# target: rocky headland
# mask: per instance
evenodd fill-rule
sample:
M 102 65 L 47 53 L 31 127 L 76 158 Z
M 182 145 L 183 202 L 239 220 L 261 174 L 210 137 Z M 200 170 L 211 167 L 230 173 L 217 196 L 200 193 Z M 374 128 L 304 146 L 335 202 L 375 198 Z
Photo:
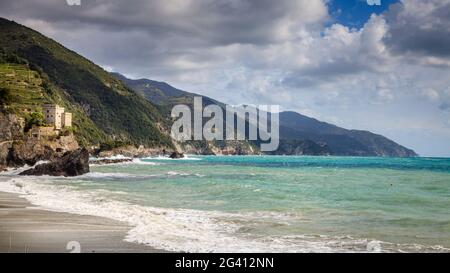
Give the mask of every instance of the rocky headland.
M 83 148 L 73 151 L 67 152 L 61 157 L 55 158 L 48 163 L 40 164 L 33 168 L 22 172 L 18 175 L 29 175 L 40 176 L 44 175 L 57 176 L 63 176 L 67 177 L 83 175 L 89 172 L 89 153 L 87 149 Z

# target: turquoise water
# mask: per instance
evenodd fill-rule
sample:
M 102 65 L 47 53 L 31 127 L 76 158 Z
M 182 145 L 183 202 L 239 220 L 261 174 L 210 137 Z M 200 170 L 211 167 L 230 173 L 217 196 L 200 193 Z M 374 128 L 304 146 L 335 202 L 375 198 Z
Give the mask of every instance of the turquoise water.
M 129 240 L 177 251 L 273 251 L 287 252 L 382 251 L 434 251 L 450 251 L 450 159 L 430 158 L 408 158 L 311 157 L 256 156 L 192 156 L 185 160 L 145 159 L 129 164 L 91 166 L 91 174 L 73 179 L 51 179 L 44 184 L 54 187 L 69 187 L 71 192 L 84 193 L 95 193 L 95 200 L 137 205 L 124 218 L 139 227 L 130 232 Z M 117 203 L 110 203 L 109 207 L 116 209 Z

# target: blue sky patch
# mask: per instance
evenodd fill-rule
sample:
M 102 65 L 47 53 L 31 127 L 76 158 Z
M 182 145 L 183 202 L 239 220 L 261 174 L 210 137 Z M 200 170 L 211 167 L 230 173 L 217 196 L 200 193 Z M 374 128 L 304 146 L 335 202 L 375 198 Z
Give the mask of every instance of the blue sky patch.
M 351 28 L 361 28 L 367 21 L 372 13 L 379 14 L 383 12 L 388 9 L 389 5 L 399 2 L 399 0 L 380 0 L 381 5 L 369 5 L 367 0 L 331 0 L 329 4 L 329 9 L 332 19 L 330 24 L 339 23 L 343 25 L 347 26 Z

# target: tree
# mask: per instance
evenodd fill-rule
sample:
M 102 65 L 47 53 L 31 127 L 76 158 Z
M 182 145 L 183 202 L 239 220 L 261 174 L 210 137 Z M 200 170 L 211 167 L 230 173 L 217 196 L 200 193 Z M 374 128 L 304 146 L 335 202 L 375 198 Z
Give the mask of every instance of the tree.
M 12 95 L 10 90 L 7 88 L 0 88 L 0 105 L 8 104 L 12 99 Z
M 44 124 L 44 116 L 42 112 L 33 112 L 27 115 L 26 116 L 25 121 L 26 125 L 25 127 L 25 131 L 27 131 L 32 128 L 33 125 L 39 126 L 43 126 Z

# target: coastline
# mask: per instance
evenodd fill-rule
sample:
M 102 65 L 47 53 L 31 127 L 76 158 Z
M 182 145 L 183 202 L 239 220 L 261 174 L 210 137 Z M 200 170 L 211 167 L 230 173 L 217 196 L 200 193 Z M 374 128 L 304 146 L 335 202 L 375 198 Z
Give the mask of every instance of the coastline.
M 144 245 L 126 242 L 124 239 L 130 226 L 122 222 L 111 220 L 106 218 L 49 211 L 41 209 L 33 205 L 17 194 L 9 193 L 0 191 L 0 253 L 22 253 L 26 252 L 41 253 L 68 253 L 71 251 L 66 249 L 67 245 L 70 241 L 76 241 L 80 243 L 82 253 L 158 253 L 167 251 L 157 249 Z

